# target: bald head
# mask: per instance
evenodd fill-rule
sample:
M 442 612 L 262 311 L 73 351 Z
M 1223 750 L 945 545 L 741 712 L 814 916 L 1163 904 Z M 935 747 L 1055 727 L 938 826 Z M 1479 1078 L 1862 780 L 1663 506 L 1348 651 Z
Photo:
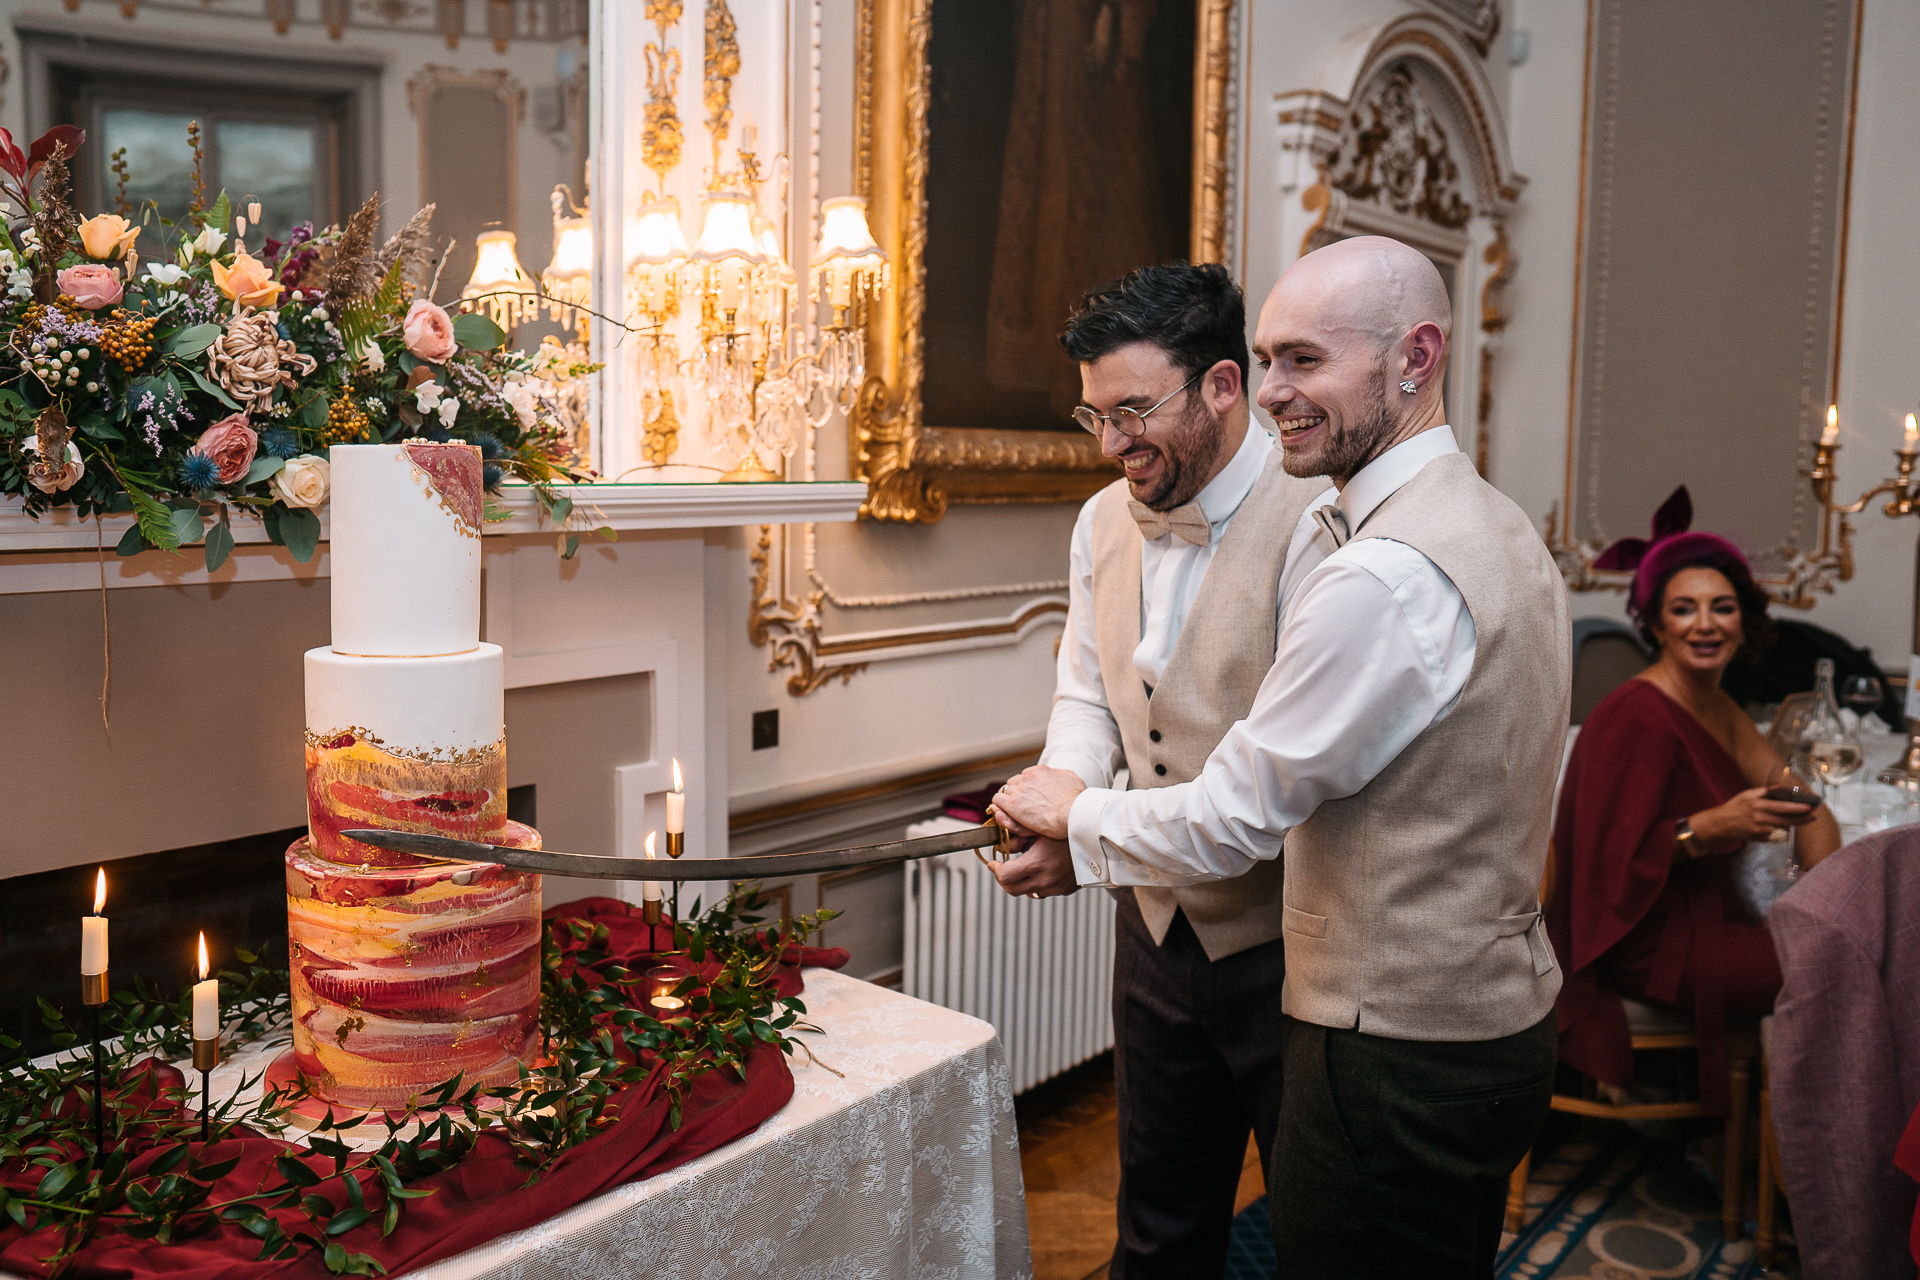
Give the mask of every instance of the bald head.
M 1442 383 L 1451 327 L 1451 304 L 1438 268 L 1420 251 L 1386 237 L 1368 236 L 1339 241 L 1302 257 L 1282 276 L 1262 309 L 1253 350 L 1265 371 L 1257 402 L 1276 419 L 1288 471 L 1303 476 L 1327 475 L 1340 486 L 1370 460 L 1413 435 L 1445 424 Z

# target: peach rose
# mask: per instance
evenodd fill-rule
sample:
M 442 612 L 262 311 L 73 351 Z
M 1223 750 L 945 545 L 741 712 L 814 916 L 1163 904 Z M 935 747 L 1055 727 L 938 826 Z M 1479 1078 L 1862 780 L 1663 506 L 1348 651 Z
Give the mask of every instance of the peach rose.
M 272 491 L 290 508 L 318 509 L 326 502 L 330 487 L 330 464 L 325 458 L 309 455 L 302 455 L 287 460 L 283 468 L 272 477 L 269 483 Z
M 139 234 L 140 227 L 118 214 L 101 214 L 82 222 L 77 229 L 84 249 L 88 256 L 98 259 L 105 259 L 122 256 L 129 250 Z
M 82 264 L 60 270 L 55 277 L 60 291 L 86 310 L 97 310 L 120 303 L 125 290 L 117 271 L 104 265 Z
M 242 306 L 268 309 L 275 306 L 284 287 L 267 267 L 242 249 L 236 253 L 232 267 L 226 267 L 217 261 L 210 264 L 215 283 L 225 296 Z
M 258 444 L 258 436 L 247 424 L 245 413 L 236 413 L 215 423 L 206 430 L 188 452 L 211 459 L 215 463 L 217 483 L 224 485 L 233 483 L 245 477 L 253 464 Z
M 457 345 L 453 332 L 452 321 L 445 310 L 425 299 L 416 299 L 403 322 L 403 338 L 408 349 L 416 358 L 435 364 L 443 363 L 455 350 Z

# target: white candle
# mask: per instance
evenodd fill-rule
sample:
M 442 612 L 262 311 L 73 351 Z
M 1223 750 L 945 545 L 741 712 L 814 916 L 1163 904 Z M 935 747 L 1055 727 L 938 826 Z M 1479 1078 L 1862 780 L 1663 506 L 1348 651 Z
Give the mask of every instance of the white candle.
M 666 796 L 666 831 L 671 834 L 682 834 L 685 829 L 685 805 L 684 782 L 680 764 L 676 757 L 672 762 L 673 788 Z
M 1828 446 L 1837 443 L 1837 405 L 1830 405 L 1827 413 L 1826 424 L 1820 439 L 1820 444 Z
M 642 880 L 643 902 L 658 902 L 661 898 L 661 886 L 658 881 Z M 645 857 L 650 860 L 656 860 L 655 841 L 655 832 L 648 831 L 645 840 Z
M 202 979 L 192 987 L 192 1029 L 194 1040 L 207 1040 L 216 1038 L 220 1032 L 218 981 L 207 976 L 210 969 L 204 933 L 199 934 L 199 971 Z
M 1915 414 L 1909 413 L 1905 416 L 1903 449 L 1907 452 L 1913 452 L 1920 451 L 1920 424 L 1917 424 Z
M 107 972 L 109 955 L 108 934 L 108 921 L 102 914 L 106 892 L 106 884 L 103 866 L 97 873 L 94 914 L 82 918 L 83 937 L 81 971 L 84 976 L 97 976 Z

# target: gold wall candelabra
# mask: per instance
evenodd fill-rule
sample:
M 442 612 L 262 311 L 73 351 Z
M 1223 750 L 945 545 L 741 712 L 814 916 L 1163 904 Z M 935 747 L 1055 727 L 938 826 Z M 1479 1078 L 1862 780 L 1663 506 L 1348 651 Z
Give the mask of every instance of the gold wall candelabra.
M 1920 428 L 1913 413 L 1906 416 L 1903 443 L 1895 451 L 1898 475 L 1871 488 L 1850 504 L 1835 504 L 1833 497 L 1837 476 L 1835 461 L 1839 449 L 1836 410 L 1830 407 L 1825 431 L 1816 445 L 1814 466 L 1804 473 L 1811 482 L 1815 497 L 1825 512 L 1837 517 L 1840 554 L 1850 563 L 1850 527 L 1846 517 L 1863 511 L 1877 496 L 1890 495 L 1882 510 L 1892 518 L 1920 513 L 1920 485 L 1914 481 L 1915 462 L 1920 459 Z M 1899 761 L 1878 775 L 1881 782 L 1920 789 L 1920 716 L 1915 716 L 1915 680 L 1920 677 L 1920 559 L 1916 561 L 1913 626 L 1907 700 L 1909 740 Z M 1821 553 L 1829 551 L 1833 521 L 1823 521 Z

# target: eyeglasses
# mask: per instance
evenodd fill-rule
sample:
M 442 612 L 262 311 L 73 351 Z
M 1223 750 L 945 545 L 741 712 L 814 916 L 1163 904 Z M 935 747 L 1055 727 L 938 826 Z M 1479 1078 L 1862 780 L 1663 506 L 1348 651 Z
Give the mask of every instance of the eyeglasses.
M 1102 436 L 1107 425 L 1112 425 L 1129 438 L 1137 438 L 1144 434 L 1148 417 L 1174 398 L 1194 385 L 1206 373 L 1204 369 L 1160 401 L 1143 410 L 1124 406 L 1116 408 L 1111 414 L 1101 414 L 1086 405 L 1078 406 L 1073 411 L 1073 417 L 1077 424 L 1096 436 Z

